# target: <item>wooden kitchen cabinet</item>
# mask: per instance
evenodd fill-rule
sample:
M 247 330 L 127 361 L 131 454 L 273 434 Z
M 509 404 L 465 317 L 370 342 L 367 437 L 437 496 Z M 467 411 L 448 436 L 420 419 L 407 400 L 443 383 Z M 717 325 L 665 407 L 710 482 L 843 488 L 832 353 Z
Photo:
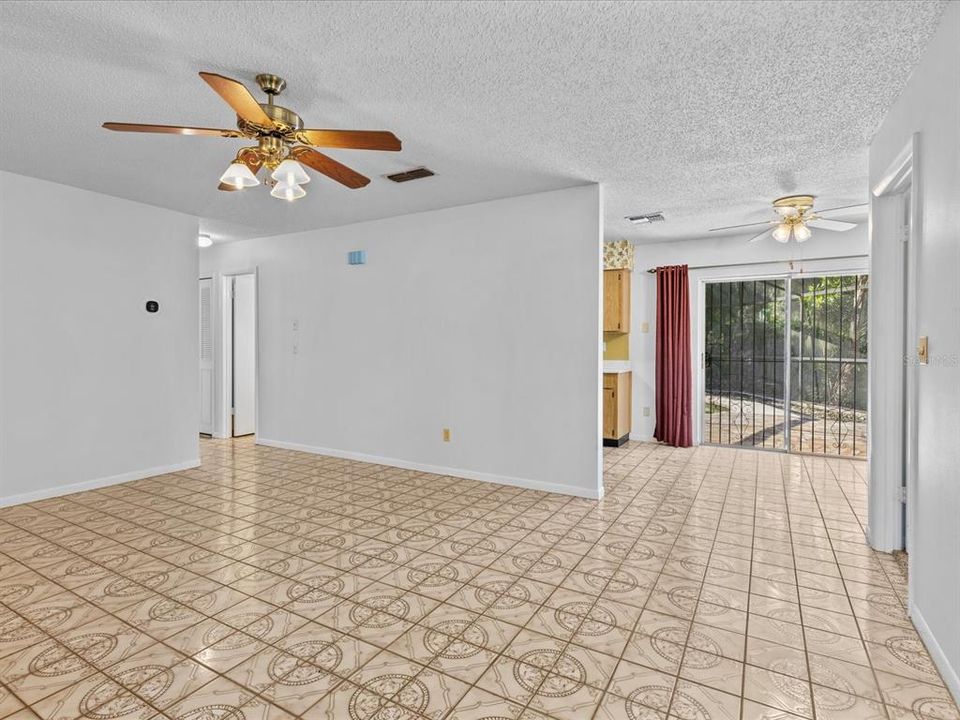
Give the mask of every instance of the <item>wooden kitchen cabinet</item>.
M 627 372 L 619 373 L 603 373 L 603 445 L 608 446 L 620 446 L 628 440 L 631 427 L 631 405 L 632 373 Z
M 626 269 L 604 270 L 603 332 L 626 333 L 630 331 L 630 271 Z

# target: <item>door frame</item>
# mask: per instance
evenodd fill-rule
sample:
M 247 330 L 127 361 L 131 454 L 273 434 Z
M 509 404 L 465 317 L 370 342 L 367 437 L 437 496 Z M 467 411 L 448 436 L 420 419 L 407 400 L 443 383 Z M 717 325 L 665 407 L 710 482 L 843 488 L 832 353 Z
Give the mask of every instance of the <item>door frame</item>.
M 198 303 L 203 281 L 209 281 L 209 328 L 211 349 L 210 366 L 210 427 L 205 430 L 201 422 L 199 434 L 206 436 L 216 437 L 217 425 L 217 405 L 216 400 L 217 386 L 216 334 L 215 329 L 217 300 L 216 295 L 216 279 L 210 275 L 198 278 Z M 204 368 L 200 367 L 200 385 L 198 389 L 201 405 L 201 420 L 203 411 L 203 396 L 202 385 Z M 201 320 L 199 331 L 199 341 L 202 348 L 203 334 L 203 329 Z M 198 363 L 203 361 L 198 352 Z
M 220 354 L 216 367 L 219 378 L 218 386 L 219 398 L 218 407 L 219 431 L 218 438 L 232 438 L 231 398 L 233 377 L 232 368 L 232 321 L 232 300 L 230 293 L 233 277 L 245 275 L 253 275 L 254 294 L 254 383 L 254 443 L 259 435 L 260 382 L 260 368 L 259 351 L 260 345 L 259 300 L 260 296 L 258 267 L 217 273 L 217 281 L 219 286 Z
M 915 340 L 907 334 L 915 331 L 917 320 L 916 298 L 918 249 L 922 239 L 921 213 L 922 199 L 919 134 L 914 133 L 889 165 L 870 194 L 870 229 L 871 261 L 878 254 L 890 255 L 907 265 L 895 287 L 886 288 L 887 302 L 881 310 L 874 301 L 869 305 L 871 375 L 868 405 L 871 417 L 877 414 L 873 409 L 878 408 L 885 421 L 870 424 L 869 459 L 868 540 L 874 549 L 886 552 L 913 547 L 913 530 L 916 524 L 917 464 L 917 394 L 918 372 L 915 353 L 907 343 Z M 906 538 L 903 530 L 902 489 L 906 485 Z M 908 599 L 913 599 L 913 573 L 908 573 Z M 882 335 L 873 331 L 882 324 L 886 330 Z M 904 207 L 909 216 L 904 224 Z

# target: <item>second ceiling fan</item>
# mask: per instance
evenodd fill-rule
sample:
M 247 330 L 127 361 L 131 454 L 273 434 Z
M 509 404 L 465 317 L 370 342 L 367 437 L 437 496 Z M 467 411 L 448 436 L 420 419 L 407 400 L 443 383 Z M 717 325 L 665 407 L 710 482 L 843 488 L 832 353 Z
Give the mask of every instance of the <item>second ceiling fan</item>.
M 801 244 L 812 236 L 811 228 L 840 232 L 846 231 L 856 227 L 856 223 L 822 218 L 824 213 L 863 207 L 863 204 L 845 206 L 816 211 L 813 208 L 815 197 L 811 195 L 793 195 L 779 198 L 773 201 L 773 208 L 779 218 L 763 222 L 717 228 L 712 228 L 710 232 L 752 227 L 767 226 L 764 230 L 748 240 L 751 244 L 769 236 L 781 243 L 787 243 L 792 238 Z
M 115 131 L 194 135 L 231 138 L 246 138 L 257 142 L 256 146 L 242 148 L 220 179 L 219 189 L 225 191 L 240 190 L 260 184 L 257 175 L 263 166 L 272 172 L 266 183 L 272 186 L 271 195 L 280 199 L 294 200 L 306 194 L 301 186 L 311 180 L 303 169 L 304 165 L 352 189 L 366 186 L 370 179 L 319 151 L 313 147 L 391 151 L 401 151 L 401 141 L 390 131 L 305 129 L 300 115 L 289 109 L 275 104 L 273 99 L 287 87 L 284 78 L 270 74 L 256 75 L 258 86 L 267 96 L 267 103 L 259 103 L 241 82 L 214 73 L 200 72 L 200 77 L 237 113 L 237 130 L 198 127 L 106 122 L 102 127 Z

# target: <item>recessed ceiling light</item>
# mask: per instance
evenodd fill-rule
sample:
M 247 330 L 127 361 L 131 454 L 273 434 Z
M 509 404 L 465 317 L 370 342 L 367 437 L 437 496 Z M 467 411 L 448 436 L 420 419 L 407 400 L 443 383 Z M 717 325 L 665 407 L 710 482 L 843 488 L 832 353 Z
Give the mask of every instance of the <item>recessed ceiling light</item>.
M 211 237 L 207 234 L 199 234 L 197 243 L 200 248 L 204 248 L 212 246 L 212 241 Z
M 630 216 L 626 216 L 626 219 L 633 224 L 642 224 L 665 221 L 665 218 L 662 213 L 663 212 L 657 212 Z

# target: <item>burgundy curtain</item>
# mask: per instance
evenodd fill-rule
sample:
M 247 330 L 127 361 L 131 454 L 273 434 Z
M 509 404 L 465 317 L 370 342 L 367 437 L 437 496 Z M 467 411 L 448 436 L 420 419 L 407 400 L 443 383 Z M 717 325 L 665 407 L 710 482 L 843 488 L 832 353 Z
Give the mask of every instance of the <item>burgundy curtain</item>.
M 692 446 L 691 395 L 692 390 L 691 375 L 688 265 L 658 267 L 656 271 L 657 293 L 656 326 L 656 422 L 654 437 L 658 440 L 680 448 Z

